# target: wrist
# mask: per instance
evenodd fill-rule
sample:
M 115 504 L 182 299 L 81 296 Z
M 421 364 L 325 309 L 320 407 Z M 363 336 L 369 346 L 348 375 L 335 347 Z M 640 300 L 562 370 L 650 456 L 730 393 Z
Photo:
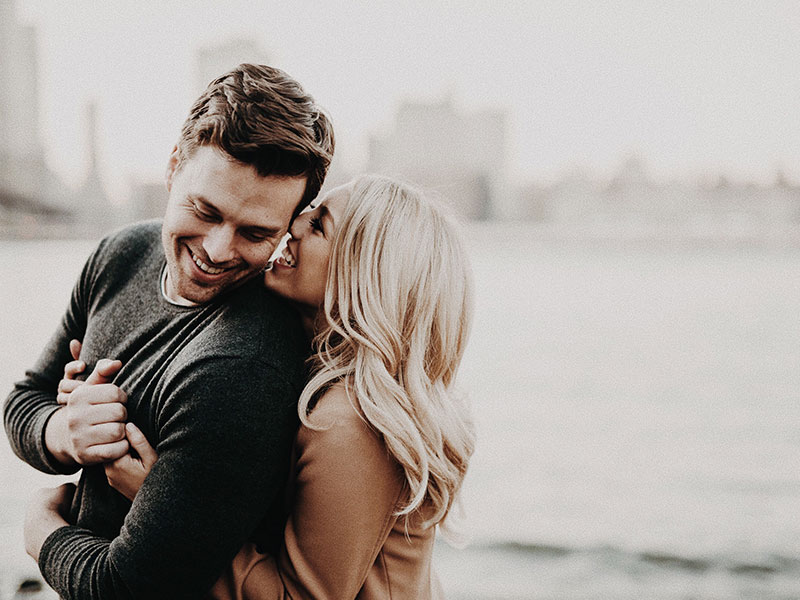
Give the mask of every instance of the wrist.
M 64 467 L 73 468 L 78 466 L 78 462 L 74 458 L 69 450 L 66 415 L 64 408 L 60 407 L 51 415 L 46 424 L 44 434 L 44 444 L 46 449 L 56 461 Z

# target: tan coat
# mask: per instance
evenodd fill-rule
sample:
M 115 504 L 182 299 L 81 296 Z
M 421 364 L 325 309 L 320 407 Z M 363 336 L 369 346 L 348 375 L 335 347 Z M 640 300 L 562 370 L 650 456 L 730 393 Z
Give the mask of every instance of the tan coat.
M 338 385 L 327 392 L 312 413 L 312 424 L 326 426 L 326 430 L 313 430 L 301 425 L 295 442 L 292 510 L 285 529 L 284 545 L 277 559 L 257 552 L 251 543 L 244 547 L 211 591 L 211 597 L 219 600 L 328 599 L 392 599 L 437 600 L 443 597 L 431 565 L 434 536 L 434 528 L 423 528 L 413 520 L 406 535 L 404 520 L 393 514 L 404 497 L 403 472 L 388 453 L 382 440 L 356 413 L 342 388 Z

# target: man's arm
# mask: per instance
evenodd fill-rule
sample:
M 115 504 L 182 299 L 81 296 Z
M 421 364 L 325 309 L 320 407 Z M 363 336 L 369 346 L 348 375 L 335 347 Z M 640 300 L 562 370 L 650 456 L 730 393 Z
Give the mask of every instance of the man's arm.
M 34 367 L 25 373 L 25 378 L 18 382 L 7 398 L 3 407 L 4 425 L 11 446 L 17 456 L 35 468 L 46 473 L 59 474 L 75 472 L 79 467 L 76 462 L 65 457 L 58 448 L 48 449 L 44 432 L 60 406 L 56 400 L 58 382 L 62 377 L 64 365 L 72 359 L 69 345 L 71 339 L 83 339 L 87 323 L 88 301 L 100 251 L 103 246 L 102 242 L 87 261 L 74 287 L 66 310 L 56 330 L 43 350 Z M 54 424 L 57 428 L 60 424 L 58 416 Z
M 267 507 L 283 489 L 295 424 L 296 390 L 274 369 L 259 363 L 229 358 L 204 361 L 171 378 L 159 416 L 159 458 L 139 491 L 118 537 L 109 542 L 77 527 L 61 527 L 46 539 L 39 554 L 39 565 L 46 580 L 64 599 L 167 598 L 198 598 L 207 591 L 259 523 Z

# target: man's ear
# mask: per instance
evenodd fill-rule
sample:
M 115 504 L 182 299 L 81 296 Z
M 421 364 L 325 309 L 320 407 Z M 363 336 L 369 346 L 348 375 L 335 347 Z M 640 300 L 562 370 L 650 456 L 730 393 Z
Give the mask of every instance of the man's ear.
M 178 169 L 179 159 L 179 154 L 177 145 L 174 146 L 169 158 L 165 176 L 166 187 L 168 192 L 171 192 L 171 188 L 174 177 Z

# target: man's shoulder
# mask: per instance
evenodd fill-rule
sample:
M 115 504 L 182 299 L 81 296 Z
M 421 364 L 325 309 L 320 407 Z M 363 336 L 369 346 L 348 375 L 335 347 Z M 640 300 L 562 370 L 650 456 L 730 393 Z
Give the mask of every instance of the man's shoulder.
M 252 281 L 238 289 L 233 290 L 219 299 L 219 305 L 206 325 L 185 349 L 187 359 L 195 361 L 219 358 L 228 361 L 232 359 L 244 365 L 261 364 L 281 372 L 289 381 L 304 381 L 306 374 L 304 364 L 309 352 L 309 345 L 296 311 L 284 300 L 267 291 L 259 281 Z
M 151 220 L 131 224 L 111 232 L 102 239 L 94 251 L 90 260 L 95 269 L 104 269 L 108 263 L 120 260 L 126 261 L 129 265 L 144 256 L 164 254 L 161 248 L 161 220 Z
M 161 225 L 160 221 L 153 220 L 128 225 L 109 234 L 101 240 L 87 262 L 84 275 L 85 279 L 84 284 L 90 286 L 95 295 L 105 290 L 109 293 L 114 293 L 120 285 L 143 276 L 141 272 L 146 271 L 148 277 L 152 276 L 151 271 L 157 270 L 163 259 L 163 252 L 160 233 Z
M 104 252 L 113 254 L 138 250 L 148 250 L 160 244 L 161 236 L 161 219 L 155 219 L 127 225 L 108 234 L 100 243 L 100 247 Z

